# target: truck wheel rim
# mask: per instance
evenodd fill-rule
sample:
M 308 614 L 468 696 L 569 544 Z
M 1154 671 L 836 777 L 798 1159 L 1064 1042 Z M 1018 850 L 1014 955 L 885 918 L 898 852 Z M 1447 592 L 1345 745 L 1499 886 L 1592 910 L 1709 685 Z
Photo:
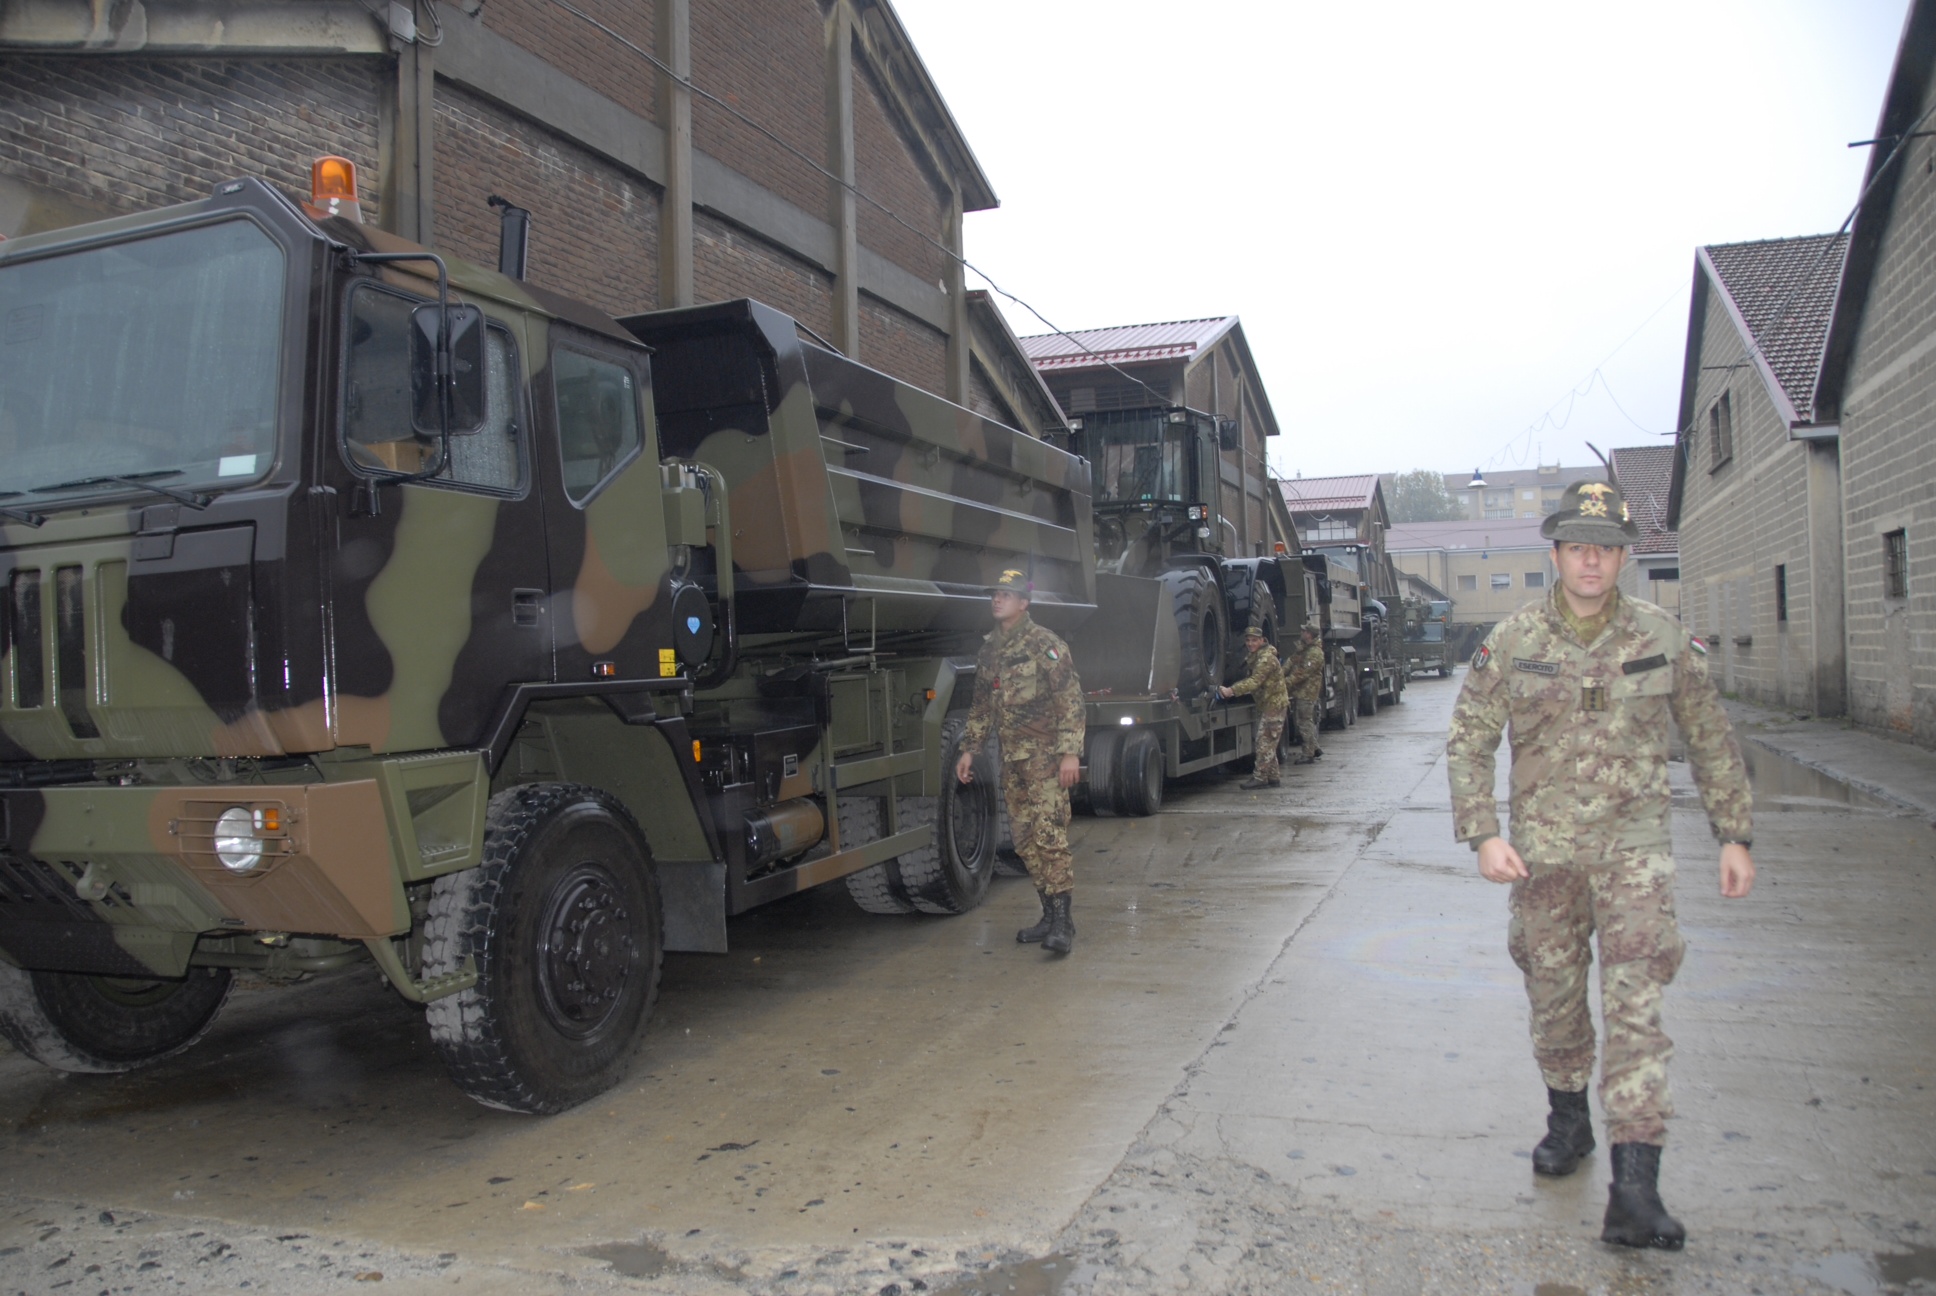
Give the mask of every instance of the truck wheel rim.
M 602 864 L 587 862 L 576 865 L 550 891 L 541 921 L 537 978 L 542 1008 L 551 1026 L 564 1036 L 583 1041 L 599 1033 L 617 1012 L 637 964 L 637 950 L 620 886 Z
M 986 789 L 986 783 L 978 769 L 976 783 L 957 787 L 952 797 L 948 822 L 948 830 L 955 858 L 971 870 L 979 869 L 988 844 L 994 816 L 988 810 L 987 802 L 990 794 Z

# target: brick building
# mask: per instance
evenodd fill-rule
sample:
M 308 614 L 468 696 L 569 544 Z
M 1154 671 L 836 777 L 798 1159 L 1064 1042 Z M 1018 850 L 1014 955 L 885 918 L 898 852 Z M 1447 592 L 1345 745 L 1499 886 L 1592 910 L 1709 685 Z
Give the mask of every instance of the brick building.
M 1722 685 L 1753 699 L 1851 719 L 1936 745 L 1936 469 L 1930 422 L 1936 393 L 1936 141 L 1921 133 L 1936 105 L 1936 2 L 1914 0 L 1907 19 L 1849 233 L 1702 248 L 1697 256 L 1669 519 L 1681 531 L 1684 619 L 1714 640 Z
M 618 313 L 747 295 L 765 300 L 861 361 L 954 399 L 1006 411 L 1038 434 L 1058 427 L 1059 417 L 989 380 L 1019 364 L 1001 329 L 977 328 L 958 262 L 963 213 L 997 205 L 992 189 L 887 0 L 579 0 L 581 17 L 551 0 L 412 0 L 370 7 L 355 0 L 38 0 L 0 6 L 0 233 L 16 234 L 205 196 L 217 181 L 248 174 L 306 193 L 310 160 L 323 152 L 347 155 L 362 171 L 365 219 L 452 254 L 495 265 L 499 222 L 484 200 L 499 193 L 534 213 L 529 277 Z
M 1278 435 L 1278 424 L 1236 315 L 1216 318 L 1028 336 L 1020 342 L 1062 410 L 1072 419 L 1098 411 L 1119 411 L 1180 405 L 1235 422 L 1237 446 L 1221 452 L 1222 511 L 1236 531 L 1230 554 L 1253 557 L 1269 553 L 1280 535 L 1267 499 L 1271 489 L 1266 457 L 1267 438 Z

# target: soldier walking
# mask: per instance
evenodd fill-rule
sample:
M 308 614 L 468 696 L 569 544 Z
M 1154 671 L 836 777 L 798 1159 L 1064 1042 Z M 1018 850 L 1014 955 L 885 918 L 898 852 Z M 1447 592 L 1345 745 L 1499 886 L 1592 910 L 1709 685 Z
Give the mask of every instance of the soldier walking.
M 1620 595 L 1615 583 L 1637 529 L 1616 484 L 1591 480 L 1570 486 L 1541 530 L 1553 542 L 1558 588 L 1500 623 L 1476 653 L 1453 714 L 1447 748 L 1456 836 L 1473 846 L 1483 878 L 1511 885 L 1508 951 L 1525 976 L 1534 1055 L 1549 1091 L 1547 1133 L 1532 1154 L 1536 1174 L 1567 1176 L 1594 1147 L 1586 1092 L 1596 1044 L 1586 996 L 1592 934 L 1598 932 L 1605 1042 L 1600 1085 L 1614 1175 L 1601 1240 L 1631 1247 L 1681 1248 L 1686 1232 L 1662 1204 L 1656 1179 L 1671 1106 L 1666 1069 L 1673 1045 L 1661 1026 L 1661 995 L 1681 964 L 1685 947 L 1675 919 L 1667 767 L 1670 718 L 1680 729 L 1719 852 L 1720 891 L 1727 898 L 1746 897 L 1752 889 L 1751 798 L 1743 759 L 1706 668 L 1705 646 L 1660 607 Z M 1510 722 L 1511 841 L 1500 835 L 1494 791 L 1495 751 Z
M 1061 955 L 1072 951 L 1075 931 L 1072 919 L 1073 860 L 1066 834 L 1070 816 L 1069 789 L 1078 781 L 1085 731 L 1081 686 L 1066 642 L 1028 617 L 1031 587 L 1021 570 L 1004 570 L 989 593 L 996 626 L 980 648 L 972 703 L 955 772 L 963 785 L 973 781 L 972 757 L 993 733 L 1000 741 L 1002 788 L 1015 844 L 1042 899 L 1042 917 L 1035 925 L 1016 932 L 1018 943 L 1041 942 L 1045 950 Z
M 1240 786 L 1246 790 L 1280 786 L 1279 754 L 1289 697 L 1285 676 L 1274 647 L 1267 640 L 1260 625 L 1251 625 L 1245 630 L 1244 641 L 1248 653 L 1245 676 L 1236 685 L 1219 687 L 1224 698 L 1248 694 L 1256 695 L 1258 708 L 1253 745 L 1255 755 L 1254 774 Z
M 1322 692 L 1325 670 L 1323 651 L 1316 628 L 1307 625 L 1301 630 L 1299 647 L 1295 650 L 1286 674 L 1287 691 L 1295 709 L 1296 734 L 1303 752 L 1298 764 L 1310 764 L 1323 755 L 1317 744 L 1319 726 L 1318 705 Z

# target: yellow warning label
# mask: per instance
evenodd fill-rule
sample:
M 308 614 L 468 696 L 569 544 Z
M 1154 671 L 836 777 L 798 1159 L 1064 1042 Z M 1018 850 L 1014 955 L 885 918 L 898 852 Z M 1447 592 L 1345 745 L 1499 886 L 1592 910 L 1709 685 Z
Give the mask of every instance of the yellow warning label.
M 674 648 L 662 648 L 658 650 L 659 677 L 673 677 L 678 675 L 678 664 Z

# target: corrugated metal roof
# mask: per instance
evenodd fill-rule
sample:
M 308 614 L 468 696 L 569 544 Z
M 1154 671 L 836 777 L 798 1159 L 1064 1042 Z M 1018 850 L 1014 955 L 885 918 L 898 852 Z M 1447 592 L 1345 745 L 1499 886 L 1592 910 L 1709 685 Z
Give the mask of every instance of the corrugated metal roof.
M 1379 480 L 1376 474 L 1309 478 L 1280 479 L 1279 483 L 1285 502 L 1293 513 L 1347 509 L 1368 509 Z
M 1039 371 L 1065 370 L 1188 358 L 1212 345 L 1240 322 L 1235 315 L 1202 319 L 1122 326 L 1020 337 L 1022 349 Z

